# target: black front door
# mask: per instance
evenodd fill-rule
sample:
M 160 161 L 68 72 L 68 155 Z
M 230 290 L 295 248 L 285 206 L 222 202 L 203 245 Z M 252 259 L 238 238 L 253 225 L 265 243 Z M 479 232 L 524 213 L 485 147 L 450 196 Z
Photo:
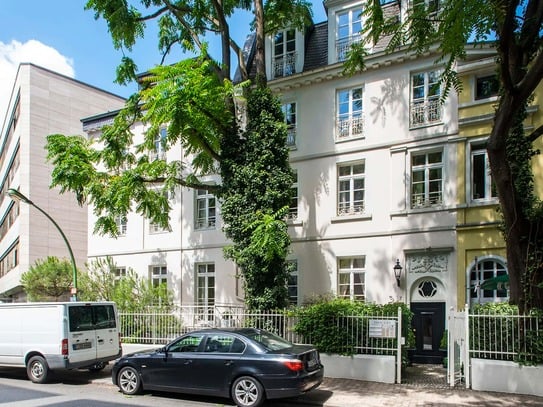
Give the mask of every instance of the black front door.
M 445 330 L 445 302 L 435 302 L 433 303 L 411 303 L 411 309 L 414 314 L 412 324 L 415 334 L 416 346 L 410 356 L 412 363 L 420 363 L 437 364 L 442 363 L 444 354 L 440 349 L 440 342 Z

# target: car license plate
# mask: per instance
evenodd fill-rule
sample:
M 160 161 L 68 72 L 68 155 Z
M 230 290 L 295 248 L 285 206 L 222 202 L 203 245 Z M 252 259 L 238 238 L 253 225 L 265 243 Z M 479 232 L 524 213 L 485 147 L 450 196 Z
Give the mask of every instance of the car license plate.
M 84 343 L 79 343 L 73 344 L 73 350 L 77 350 L 90 349 L 92 346 L 91 342 L 82 342 Z

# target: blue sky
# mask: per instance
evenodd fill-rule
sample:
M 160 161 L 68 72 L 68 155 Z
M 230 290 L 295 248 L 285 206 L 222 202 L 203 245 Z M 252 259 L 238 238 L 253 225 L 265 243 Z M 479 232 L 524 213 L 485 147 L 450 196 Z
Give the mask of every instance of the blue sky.
M 10 94 L 18 65 L 22 62 L 32 62 L 89 84 L 126 97 L 135 91 L 135 85 L 123 87 L 114 83 L 116 68 L 123 55 L 121 51 L 114 49 L 104 20 L 95 20 L 93 11 L 83 9 L 87 0 L 38 0 L 34 1 L 12 0 L 3 0 L 0 16 L 0 119 L 4 117 L 7 101 Z M 143 72 L 160 62 L 156 38 L 150 26 L 146 38 L 138 43 L 130 55 L 135 60 L 139 71 Z M 241 13 L 235 16 L 234 37 L 241 46 L 249 30 L 249 26 L 252 16 Z M 314 22 L 320 22 L 326 19 L 322 0 L 312 0 L 313 4 Z

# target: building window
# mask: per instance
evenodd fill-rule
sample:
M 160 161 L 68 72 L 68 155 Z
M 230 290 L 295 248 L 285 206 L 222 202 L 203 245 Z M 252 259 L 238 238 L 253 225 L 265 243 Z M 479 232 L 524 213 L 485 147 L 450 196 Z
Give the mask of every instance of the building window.
M 497 197 L 497 193 L 491 175 L 488 157 L 486 149 L 483 145 L 472 145 L 471 150 L 471 196 L 472 200 L 490 200 Z
M 167 284 L 167 266 L 151 266 L 150 271 L 151 276 L 150 277 L 153 287 L 157 287 L 162 284 Z
M 19 242 L 17 241 L 3 256 L 0 260 L 0 278 L 4 276 L 19 264 Z
M 124 267 L 116 267 L 114 271 L 114 278 L 116 282 L 125 277 L 126 277 L 127 273 L 126 267 L 122 266 Z
M 215 294 L 215 265 L 212 263 L 196 264 L 196 304 L 198 307 L 198 313 L 201 319 L 207 321 L 212 320 L 214 316 Z
M 497 259 L 484 259 L 486 260 L 476 261 L 474 266 L 470 269 L 470 299 L 472 304 L 476 303 L 499 302 L 505 302 L 509 300 L 508 287 L 508 282 L 506 277 L 508 274 L 505 263 Z
M 442 116 L 440 99 L 441 93 L 440 75 L 438 71 L 429 71 L 413 74 L 411 78 L 411 92 L 410 115 L 411 121 L 410 126 L 415 127 L 440 122 Z
M 157 234 L 161 233 L 168 232 L 168 229 L 165 228 L 156 223 L 150 222 L 149 225 L 149 233 L 152 234 Z
M 338 140 L 342 140 L 357 137 L 361 137 L 363 134 L 363 99 L 363 90 L 361 86 L 356 88 L 337 91 L 337 111 L 336 136 Z
M 292 74 L 296 73 L 295 64 L 296 66 L 296 31 L 293 29 L 278 31 L 274 37 L 274 44 L 273 74 L 274 78 L 292 75 Z
M 151 154 L 151 161 L 160 160 L 165 160 L 166 148 L 167 128 L 160 128 L 157 135 L 155 137 L 154 144 L 154 148 Z
M 363 301 L 365 298 L 365 256 L 360 257 L 342 258 L 338 259 L 338 297 L 352 300 Z
M 356 8 L 345 12 L 337 14 L 336 23 L 337 21 L 336 50 L 337 62 L 346 60 L 347 56 L 352 44 L 361 41 L 362 19 L 362 8 Z
M 443 196 L 443 172 L 442 151 L 421 154 L 412 155 L 412 166 L 411 170 L 412 174 L 411 189 L 411 208 L 413 209 L 438 206 L 442 204 Z
M 477 77 L 476 79 L 475 100 L 485 99 L 490 97 L 497 96 L 499 91 L 499 83 L 498 79 L 496 75 L 487 75 L 489 76 Z
M 297 260 L 287 260 L 287 265 L 289 273 L 287 284 L 288 295 L 289 303 L 292 305 L 298 305 L 298 264 Z
M 195 208 L 196 206 L 195 225 L 195 229 L 205 229 L 214 228 L 216 224 L 216 198 L 206 189 L 199 189 L 195 191 L 196 197 L 196 201 Z
M 295 101 L 290 103 L 282 104 L 282 109 L 284 116 L 285 121 L 287 128 L 287 146 L 292 147 L 296 147 L 296 105 Z
M 127 232 L 127 218 L 124 216 L 120 216 L 120 215 L 115 217 L 115 219 L 117 230 L 117 235 L 120 236 L 125 236 Z
M 360 214 L 364 212 L 365 186 L 365 163 L 363 162 L 338 166 L 338 204 L 337 215 L 340 216 Z
M 414 0 L 414 7 L 419 9 L 416 11 L 426 16 L 429 21 L 433 21 L 435 30 L 436 28 L 437 30 L 439 21 L 438 19 L 438 15 L 441 9 L 442 0 Z
M 293 184 L 291 188 L 291 201 L 290 199 L 288 218 L 292 220 L 296 220 L 298 217 L 298 174 L 296 170 L 294 172 L 294 180 Z

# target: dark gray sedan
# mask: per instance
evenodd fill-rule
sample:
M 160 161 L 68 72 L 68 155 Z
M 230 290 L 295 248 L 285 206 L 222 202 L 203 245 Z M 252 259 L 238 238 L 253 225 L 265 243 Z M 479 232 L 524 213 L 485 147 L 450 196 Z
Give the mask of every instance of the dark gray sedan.
M 123 393 L 131 395 L 146 390 L 152 390 L 207 395 L 232 398 L 236 405 L 242 407 L 258 407 L 266 399 L 282 398 L 296 396 L 316 388 L 322 383 L 324 370 L 317 350 L 310 345 L 297 345 L 269 332 L 252 328 L 238 329 L 209 329 L 191 332 L 176 339 L 160 349 L 125 355 L 116 361 L 112 370 L 112 381 Z

